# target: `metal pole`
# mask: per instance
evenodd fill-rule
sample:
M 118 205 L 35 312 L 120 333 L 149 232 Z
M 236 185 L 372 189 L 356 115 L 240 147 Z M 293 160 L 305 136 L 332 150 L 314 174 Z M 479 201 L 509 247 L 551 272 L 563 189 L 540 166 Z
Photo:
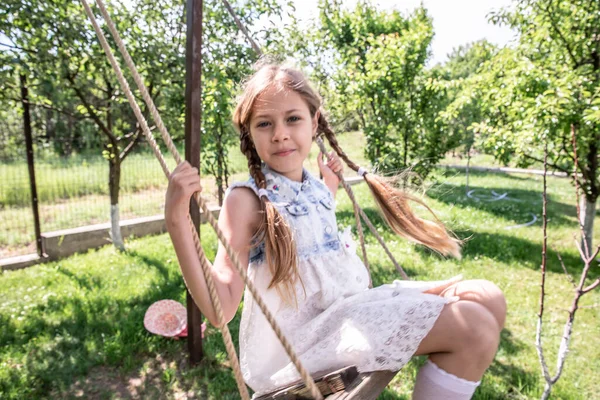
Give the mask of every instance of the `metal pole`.
M 201 121 L 201 82 L 202 60 L 201 56 L 202 38 L 202 14 L 203 0 L 187 0 L 186 8 L 187 22 L 186 61 L 186 76 L 185 99 L 186 106 L 185 119 L 185 158 L 191 165 L 200 169 Z M 201 330 L 202 316 L 188 290 L 187 295 L 188 335 L 188 348 L 190 355 L 190 363 L 197 364 L 203 357 Z M 199 233 L 200 214 L 198 205 L 192 200 L 190 207 L 190 215 Z
M 44 256 L 39 214 L 37 188 L 35 177 L 34 158 L 30 111 L 27 82 L 27 78 L 25 74 L 21 72 L 20 76 L 21 98 L 24 114 L 23 112 L 24 131 L 26 146 L 26 151 L 29 174 L 30 182 L 30 187 L 32 202 L 32 206 L 37 252 L 40 257 Z

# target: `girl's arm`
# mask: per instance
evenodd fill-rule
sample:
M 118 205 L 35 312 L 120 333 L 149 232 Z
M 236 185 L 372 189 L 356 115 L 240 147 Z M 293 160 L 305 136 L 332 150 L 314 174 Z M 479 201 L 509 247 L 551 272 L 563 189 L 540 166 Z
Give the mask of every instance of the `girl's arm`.
M 187 163 L 183 163 L 171 173 L 166 199 L 165 212 L 166 224 L 177 255 L 184 280 L 196 304 L 212 325 L 219 327 L 216 313 L 213 307 L 193 240 L 188 220 L 189 210 L 189 199 L 194 192 L 201 190 L 197 169 L 193 168 Z M 219 227 L 237 255 L 242 266 L 247 267 L 251 239 L 259 224 L 259 201 L 250 189 L 239 189 L 232 191 L 226 199 L 219 216 Z M 226 324 L 234 317 L 242 297 L 244 284 L 228 257 L 223 246 L 219 244 L 217 255 L 211 267 L 211 272 L 222 307 Z

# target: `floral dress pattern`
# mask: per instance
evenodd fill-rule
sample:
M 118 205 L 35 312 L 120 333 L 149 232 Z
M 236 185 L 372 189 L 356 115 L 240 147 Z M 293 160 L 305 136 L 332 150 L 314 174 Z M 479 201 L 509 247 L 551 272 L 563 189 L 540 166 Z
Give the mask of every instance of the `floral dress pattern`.
M 355 364 L 360 372 L 380 370 L 398 370 L 410 360 L 421 341 L 431 329 L 448 299 L 422 292 L 445 282 L 398 281 L 369 289 L 369 277 L 364 265 L 356 253 L 356 245 L 352 240 L 349 227 L 340 234 L 337 228 L 334 197 L 325 185 L 304 169 L 303 182 L 293 181 L 263 165 L 269 198 L 288 222 L 292 230 L 298 251 L 300 282 L 296 285 L 297 307 L 285 304 L 274 288 L 268 289 L 272 276 L 266 262 L 263 243 L 251 250 L 248 274 L 305 367 L 312 373 L 331 370 Z M 240 364 L 245 381 L 255 392 L 256 397 L 301 378 L 250 293 L 246 288 L 240 328 Z M 231 184 L 228 192 L 238 187 L 250 187 L 258 196 L 258 188 L 251 177 L 248 181 Z

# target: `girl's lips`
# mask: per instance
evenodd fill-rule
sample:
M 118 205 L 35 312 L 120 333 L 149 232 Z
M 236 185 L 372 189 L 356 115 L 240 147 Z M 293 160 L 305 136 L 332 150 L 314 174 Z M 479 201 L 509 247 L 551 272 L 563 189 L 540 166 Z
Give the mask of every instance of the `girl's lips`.
M 290 150 L 288 150 L 274 153 L 275 156 L 286 156 L 290 154 L 296 150 L 292 149 Z

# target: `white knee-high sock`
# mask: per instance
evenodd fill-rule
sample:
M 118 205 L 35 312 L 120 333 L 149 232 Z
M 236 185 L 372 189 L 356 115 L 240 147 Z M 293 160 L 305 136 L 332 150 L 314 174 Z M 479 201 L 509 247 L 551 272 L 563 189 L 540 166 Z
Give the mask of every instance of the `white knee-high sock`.
M 444 371 L 435 364 L 428 360 L 424 366 L 420 369 L 416 379 L 412 397 L 413 400 L 469 400 L 480 383 L 480 381 L 474 382 L 463 379 Z

